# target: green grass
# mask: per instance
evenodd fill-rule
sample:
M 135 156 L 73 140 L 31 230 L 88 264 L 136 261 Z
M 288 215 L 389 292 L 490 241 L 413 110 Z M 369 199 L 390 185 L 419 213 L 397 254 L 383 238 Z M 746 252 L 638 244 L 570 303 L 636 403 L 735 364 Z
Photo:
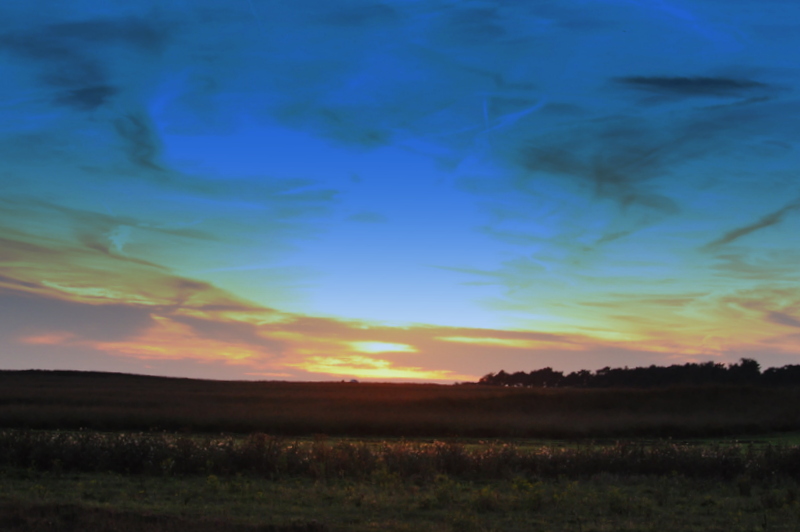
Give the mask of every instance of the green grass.
M 496 531 L 553 530 L 614 531 L 621 530 L 722 531 L 797 530 L 800 523 L 797 482 L 785 478 L 756 483 L 744 478 L 732 483 L 687 478 L 678 475 L 657 477 L 598 475 L 582 480 L 516 478 L 490 482 L 471 481 L 440 475 L 427 482 L 380 473 L 363 480 L 316 480 L 299 478 L 275 481 L 247 476 L 220 477 L 212 475 L 168 478 L 106 474 L 60 474 L 5 470 L 0 478 L 0 525 L 13 514 L 12 508 L 25 507 L 27 517 L 41 515 L 52 524 L 67 516 L 71 522 L 80 522 L 83 515 L 95 515 L 95 526 L 86 530 L 112 530 L 113 524 L 161 523 L 162 528 L 152 527 L 147 530 L 171 530 L 170 524 L 201 530 L 271 530 L 426 531 Z M 41 525 L 24 530 L 54 530 Z

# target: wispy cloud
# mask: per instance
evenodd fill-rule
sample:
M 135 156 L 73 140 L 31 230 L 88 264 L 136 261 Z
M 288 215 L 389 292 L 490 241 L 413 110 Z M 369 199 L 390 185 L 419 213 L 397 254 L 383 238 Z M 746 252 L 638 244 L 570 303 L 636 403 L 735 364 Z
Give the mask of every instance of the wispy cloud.
M 759 282 L 769 278 L 772 282 L 783 281 L 795 282 L 800 280 L 800 272 L 795 266 L 800 260 L 800 254 L 792 250 L 773 250 L 756 254 L 730 250 L 723 253 L 720 249 L 714 256 L 715 262 L 711 268 L 716 274 L 752 282 Z
M 208 305 L 250 312 L 257 308 L 205 282 L 188 279 L 169 273 L 168 269 L 147 262 L 107 253 L 103 250 L 54 242 L 50 239 L 34 238 L 26 236 L 25 240 L 0 238 L 2 244 L 0 272 L 0 286 L 42 296 L 95 304 L 125 304 L 142 305 L 151 308 L 161 306 L 169 308 L 187 307 L 201 309 Z M 52 264 L 58 264 L 59 268 L 53 268 Z
M 729 244 L 745 236 L 755 232 L 781 223 L 787 215 L 793 211 L 800 209 L 800 201 L 796 200 L 773 212 L 766 214 L 758 220 L 752 223 L 729 231 L 717 239 L 710 242 L 704 246 L 704 250 L 713 250 L 727 244 Z
M 153 325 L 149 309 L 119 303 L 97 306 L 61 299 L 52 298 L 0 288 L 0 312 L 4 338 L 23 338 L 36 339 L 40 343 L 47 343 L 42 339 L 49 338 L 54 343 L 62 343 L 75 337 L 101 341 L 121 340 L 135 336 Z

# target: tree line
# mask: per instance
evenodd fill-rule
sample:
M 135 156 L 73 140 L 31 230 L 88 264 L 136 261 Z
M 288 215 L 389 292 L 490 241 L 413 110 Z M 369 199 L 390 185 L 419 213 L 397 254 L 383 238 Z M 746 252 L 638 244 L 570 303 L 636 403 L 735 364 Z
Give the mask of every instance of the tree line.
M 762 372 L 759 364 L 755 359 L 743 358 L 737 363 L 727 364 L 710 362 L 700 363 L 687 363 L 682 365 L 614 368 L 605 367 L 596 371 L 581 370 L 565 374 L 548 367 L 526 373 L 522 371 L 508 373 L 503 370 L 485 375 L 477 383 L 481 385 L 536 388 L 543 387 L 606 388 L 618 387 L 643 388 L 662 387 L 680 385 L 706 385 L 711 384 L 730 385 L 791 386 L 800 385 L 800 365 L 788 365 L 778 368 L 768 368 Z

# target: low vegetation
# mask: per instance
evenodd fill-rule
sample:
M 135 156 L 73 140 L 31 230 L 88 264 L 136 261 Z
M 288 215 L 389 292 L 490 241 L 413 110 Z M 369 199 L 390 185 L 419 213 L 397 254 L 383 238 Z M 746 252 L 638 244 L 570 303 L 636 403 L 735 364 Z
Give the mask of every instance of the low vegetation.
M 488 456 L 497 453 L 479 445 L 471 448 L 429 443 L 426 451 L 410 453 L 417 444 L 398 443 L 373 451 L 377 460 L 365 472 L 328 468 L 339 443 L 308 442 L 308 464 L 296 474 L 264 475 L 251 468 L 223 471 L 214 469 L 227 461 L 205 464 L 206 471 L 180 474 L 173 468 L 156 467 L 149 473 L 82 472 L 79 467 L 53 462 L 26 467 L 0 466 L 0 530 L 33 532 L 58 530 L 129 531 L 219 530 L 223 532 L 448 531 L 456 532 L 549 530 L 610 531 L 718 531 L 795 530 L 800 519 L 800 487 L 795 474 L 764 468 L 784 452 L 768 447 L 707 449 L 703 446 L 631 450 L 619 445 L 606 449 L 588 446 L 583 450 L 516 450 L 519 456 L 530 454 L 553 469 L 533 470 L 486 469 Z M 654 474 L 640 474 L 647 460 L 660 465 Z M 681 471 L 669 471 L 662 459 L 672 460 Z M 410 462 L 389 461 L 389 452 Z M 207 449 L 209 442 L 202 442 L 197 449 Z M 571 459 L 578 459 L 579 466 L 570 466 Z
M 451 441 L 421 442 L 417 441 L 373 442 L 330 441 L 320 435 L 312 441 L 294 441 L 257 434 L 237 439 L 231 436 L 205 437 L 151 433 L 48 432 L 7 430 L 0 432 L 0 466 L 50 472 L 102 472 L 164 476 L 201 475 L 252 475 L 272 479 L 296 478 L 365 480 L 382 475 L 404 479 L 431 481 L 440 475 L 476 481 L 522 478 L 562 478 L 583 479 L 602 474 L 632 476 L 681 476 L 725 481 L 743 477 L 759 481 L 779 476 L 800 481 L 800 446 L 781 445 L 701 444 L 657 442 L 628 442 L 605 445 L 592 444 L 524 447 L 499 442 L 468 445 Z

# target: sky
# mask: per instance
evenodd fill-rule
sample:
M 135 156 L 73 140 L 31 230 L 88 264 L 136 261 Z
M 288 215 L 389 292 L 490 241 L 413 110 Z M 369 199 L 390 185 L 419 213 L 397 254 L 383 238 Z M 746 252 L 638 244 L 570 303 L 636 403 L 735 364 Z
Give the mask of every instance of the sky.
M 800 4 L 793 0 L 561 0 L 526 2 L 451 0 L 110 0 L 30 1 L 0 5 L 0 368 L 98 370 L 217 379 L 350 380 L 465 382 L 496 371 L 529 371 L 549 366 L 559 371 L 757 359 L 764 368 L 800 363 L 800 102 L 796 88 L 800 79 Z

